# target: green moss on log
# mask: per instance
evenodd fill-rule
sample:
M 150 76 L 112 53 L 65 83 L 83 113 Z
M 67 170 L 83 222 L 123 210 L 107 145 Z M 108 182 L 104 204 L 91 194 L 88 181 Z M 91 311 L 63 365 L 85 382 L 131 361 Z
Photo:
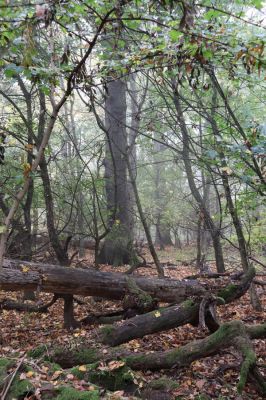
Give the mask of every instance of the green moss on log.
M 189 299 L 187 300 L 186 300 L 183 302 L 182 302 L 181 306 L 185 308 L 189 308 L 193 306 L 195 304 L 193 300 Z
M 132 386 L 136 387 L 133 381 L 134 379 L 134 375 L 130 368 L 126 366 L 121 367 L 114 370 L 99 370 L 89 371 L 88 376 L 88 380 L 93 383 L 101 386 L 107 389 L 112 391 L 119 390 L 125 390 L 132 389 Z
M 231 284 L 230 284 L 223 289 L 219 291 L 218 296 L 219 297 L 223 298 L 226 301 L 233 297 L 234 293 L 238 288 L 237 285 Z
M 91 348 L 87 348 L 81 347 L 83 348 L 78 348 L 75 350 L 71 350 L 67 353 L 66 354 L 66 349 L 62 348 L 56 348 L 52 356 L 52 359 L 57 363 L 65 368 L 69 366 L 76 365 L 90 364 L 95 362 L 99 360 L 100 356 L 98 350 L 96 349 Z
M 100 329 L 101 335 L 103 335 L 105 337 L 111 335 L 112 335 L 113 331 L 114 331 L 114 327 L 111 325 L 107 325 L 105 326 Z
M 95 371 L 99 365 L 99 362 L 95 363 L 89 364 L 85 364 L 86 371 L 81 371 L 78 366 L 76 367 L 71 368 L 70 373 L 74 375 L 77 378 L 81 380 L 81 379 L 90 380 L 89 377 L 90 370 L 91 371 Z
M 242 393 L 246 384 L 248 376 L 248 374 L 251 368 L 255 366 L 256 362 L 256 355 L 253 350 L 254 349 L 250 348 L 247 347 L 244 353 L 245 358 L 241 366 L 240 377 L 239 381 L 237 385 L 237 389 L 240 394 Z
M 147 307 L 151 304 L 152 304 L 154 300 L 153 299 L 149 294 L 138 287 L 134 279 L 130 278 L 128 278 L 127 281 L 128 289 L 131 295 L 136 295 L 139 301 L 143 306 L 143 307 Z

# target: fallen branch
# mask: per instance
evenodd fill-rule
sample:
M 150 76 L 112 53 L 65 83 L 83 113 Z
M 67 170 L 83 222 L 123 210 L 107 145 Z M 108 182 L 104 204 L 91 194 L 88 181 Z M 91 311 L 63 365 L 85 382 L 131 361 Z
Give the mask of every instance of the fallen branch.
M 100 329 L 99 334 L 102 342 L 111 346 L 115 346 L 136 338 L 140 338 L 146 335 L 178 327 L 187 323 L 197 325 L 199 320 L 199 314 L 202 297 L 197 297 L 199 298 L 187 300 L 179 305 L 174 305 L 131 318 L 126 321 L 122 324 L 104 327 Z M 218 305 L 231 302 L 240 297 L 247 291 L 255 274 L 254 268 L 250 268 L 238 284 L 230 284 L 216 293 L 214 293 Z M 205 316 L 205 323 L 212 332 L 216 330 L 219 326 L 216 321 L 214 316 L 209 312 Z
M 48 309 L 61 297 L 57 294 L 55 294 L 50 302 L 46 303 L 47 304 L 40 305 L 21 303 L 15 302 L 11 300 L 5 299 L 1 302 L 0 303 L 0 309 L 11 310 L 22 311 L 29 312 L 33 312 L 44 313 L 48 311 Z
M 221 350 L 234 345 L 242 355 L 243 359 L 238 387 L 239 392 L 243 391 L 248 377 L 255 379 L 262 393 L 266 395 L 266 383 L 256 367 L 256 357 L 251 344 L 250 340 L 260 338 L 266 338 L 266 324 L 251 326 L 245 326 L 242 321 L 231 321 L 220 326 L 218 330 L 209 336 L 189 343 L 176 349 L 160 352 L 133 354 L 122 348 L 104 349 L 87 349 L 83 347 L 75 350 L 73 349 L 62 350 L 58 349 L 51 355 L 51 360 L 59 364 L 64 368 L 68 368 L 76 365 L 93 363 L 99 361 L 105 361 L 117 359 L 122 359 L 126 365 L 134 370 L 155 370 L 175 368 L 180 368 L 188 366 L 194 361 L 215 354 Z

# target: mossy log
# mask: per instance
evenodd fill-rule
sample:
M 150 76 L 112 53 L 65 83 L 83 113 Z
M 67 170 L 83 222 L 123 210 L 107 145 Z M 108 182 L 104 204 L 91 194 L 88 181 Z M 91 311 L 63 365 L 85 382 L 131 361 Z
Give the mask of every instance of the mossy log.
M 253 381 L 256 380 L 256 386 L 262 394 L 266 395 L 266 382 L 258 370 L 256 363 L 256 356 L 252 347 L 251 340 L 259 338 L 266 338 L 266 324 L 261 325 L 245 326 L 242 321 L 231 321 L 220 326 L 218 330 L 209 336 L 189 343 L 176 349 L 166 351 L 141 354 L 131 354 L 126 350 L 121 347 L 108 349 L 91 349 L 81 348 L 74 350 L 57 349 L 54 353 L 50 353 L 50 357 L 64 368 L 68 368 L 75 365 L 92 363 L 100 360 L 105 361 L 118 359 L 122 359 L 125 364 L 133 370 L 157 370 L 174 368 L 180 368 L 188 366 L 194 361 L 209 356 L 213 355 L 223 349 L 233 346 L 240 352 L 243 359 L 238 387 L 240 393 L 243 389 L 249 376 Z
M 110 299 L 123 299 L 128 290 L 128 275 L 119 273 L 103 272 L 90 268 L 82 269 L 43 264 L 32 263 L 13 260 L 4 260 L 4 267 L 0 271 L 0 290 L 12 291 L 27 290 L 37 290 L 50 293 L 77 294 L 87 296 L 98 296 Z M 139 277 L 130 278 L 139 288 L 160 301 L 168 303 L 179 303 L 191 296 L 198 296 L 203 295 L 206 291 L 203 285 L 195 281 L 184 281 L 165 279 Z
M 141 315 L 135 317 L 127 320 L 122 324 L 104 327 L 100 331 L 100 340 L 105 344 L 112 346 L 116 346 L 136 338 L 140 338 L 146 335 L 174 328 L 189 323 L 194 325 L 198 323 L 199 314 L 201 299 L 196 299 L 194 300 L 187 300 L 179 305 L 164 308 Z M 254 269 L 252 267 L 242 278 L 242 280 L 237 284 L 230 284 L 226 287 L 220 290 L 217 294 L 217 303 L 222 304 L 230 302 L 242 296 L 247 291 L 255 273 Z M 218 328 L 216 321 L 214 321 L 211 315 L 207 313 L 206 318 L 206 324 L 212 332 Z

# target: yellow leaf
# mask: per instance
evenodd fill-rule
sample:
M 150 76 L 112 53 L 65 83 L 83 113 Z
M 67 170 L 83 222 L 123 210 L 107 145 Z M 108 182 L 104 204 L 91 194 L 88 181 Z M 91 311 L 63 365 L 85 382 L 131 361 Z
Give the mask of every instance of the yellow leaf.
M 230 167 L 223 167 L 222 166 L 221 171 L 226 173 L 228 175 L 232 175 L 233 172 Z
M 34 372 L 32 371 L 28 371 L 26 374 L 27 377 L 30 378 L 34 375 Z
M 58 379 L 59 375 L 61 375 L 63 371 L 59 370 L 56 370 L 58 371 L 55 371 L 51 378 L 52 381 L 53 379 L 53 381 Z
M 31 151 L 32 151 L 34 146 L 32 145 L 34 144 L 26 144 L 25 147 L 26 150 Z
M 28 266 L 24 265 L 22 267 L 22 271 L 23 273 L 27 273 L 30 269 Z
M 154 311 L 156 312 L 154 314 L 156 318 L 158 318 L 162 315 L 161 314 L 159 311 Z
M 80 365 L 82 366 L 79 366 L 78 370 L 79 368 L 79 371 L 85 372 L 87 369 L 85 365 Z

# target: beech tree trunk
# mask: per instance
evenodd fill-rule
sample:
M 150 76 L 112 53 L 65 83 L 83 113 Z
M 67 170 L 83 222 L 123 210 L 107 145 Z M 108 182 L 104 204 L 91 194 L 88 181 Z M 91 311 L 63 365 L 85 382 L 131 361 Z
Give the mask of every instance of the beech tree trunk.
M 121 79 L 109 81 L 107 88 L 105 110 L 105 130 L 107 138 L 105 163 L 105 181 L 107 204 L 107 209 L 109 216 L 108 225 L 110 229 L 110 233 L 106 236 L 105 241 L 98 258 L 98 263 L 105 263 L 117 266 L 131 263 L 132 237 L 132 219 L 130 215 L 130 209 L 129 190 L 127 178 L 127 165 L 126 161 L 127 153 L 126 108 L 127 110 L 126 99 L 126 83 Z
M 86 296 L 98 296 L 111 299 L 122 299 L 127 292 L 128 286 L 128 275 L 118 273 L 102 272 L 91 268 L 85 269 L 69 268 L 52 265 L 24 262 L 12 260 L 4 260 L 4 264 L 5 268 L 0 272 L 0 290 L 15 291 L 27 289 L 39 290 L 50 293 L 78 294 Z M 137 286 L 155 298 L 163 302 L 176 303 L 181 302 L 191 296 L 203 296 L 206 292 L 204 287 L 196 281 L 183 281 L 164 279 L 140 277 L 133 278 Z
M 209 231 L 212 238 L 213 245 L 215 256 L 217 272 L 221 273 L 225 272 L 223 253 L 222 247 L 220 239 L 220 230 L 216 227 L 214 222 L 204 203 L 203 199 L 195 183 L 193 171 L 191 161 L 189 133 L 186 124 L 181 106 L 179 97 L 179 93 L 177 91 L 175 83 L 173 86 L 174 96 L 174 102 L 176 110 L 180 128 L 182 136 L 183 146 L 183 160 L 188 181 L 191 193 L 198 205 L 200 210 L 204 216 L 204 222 Z

